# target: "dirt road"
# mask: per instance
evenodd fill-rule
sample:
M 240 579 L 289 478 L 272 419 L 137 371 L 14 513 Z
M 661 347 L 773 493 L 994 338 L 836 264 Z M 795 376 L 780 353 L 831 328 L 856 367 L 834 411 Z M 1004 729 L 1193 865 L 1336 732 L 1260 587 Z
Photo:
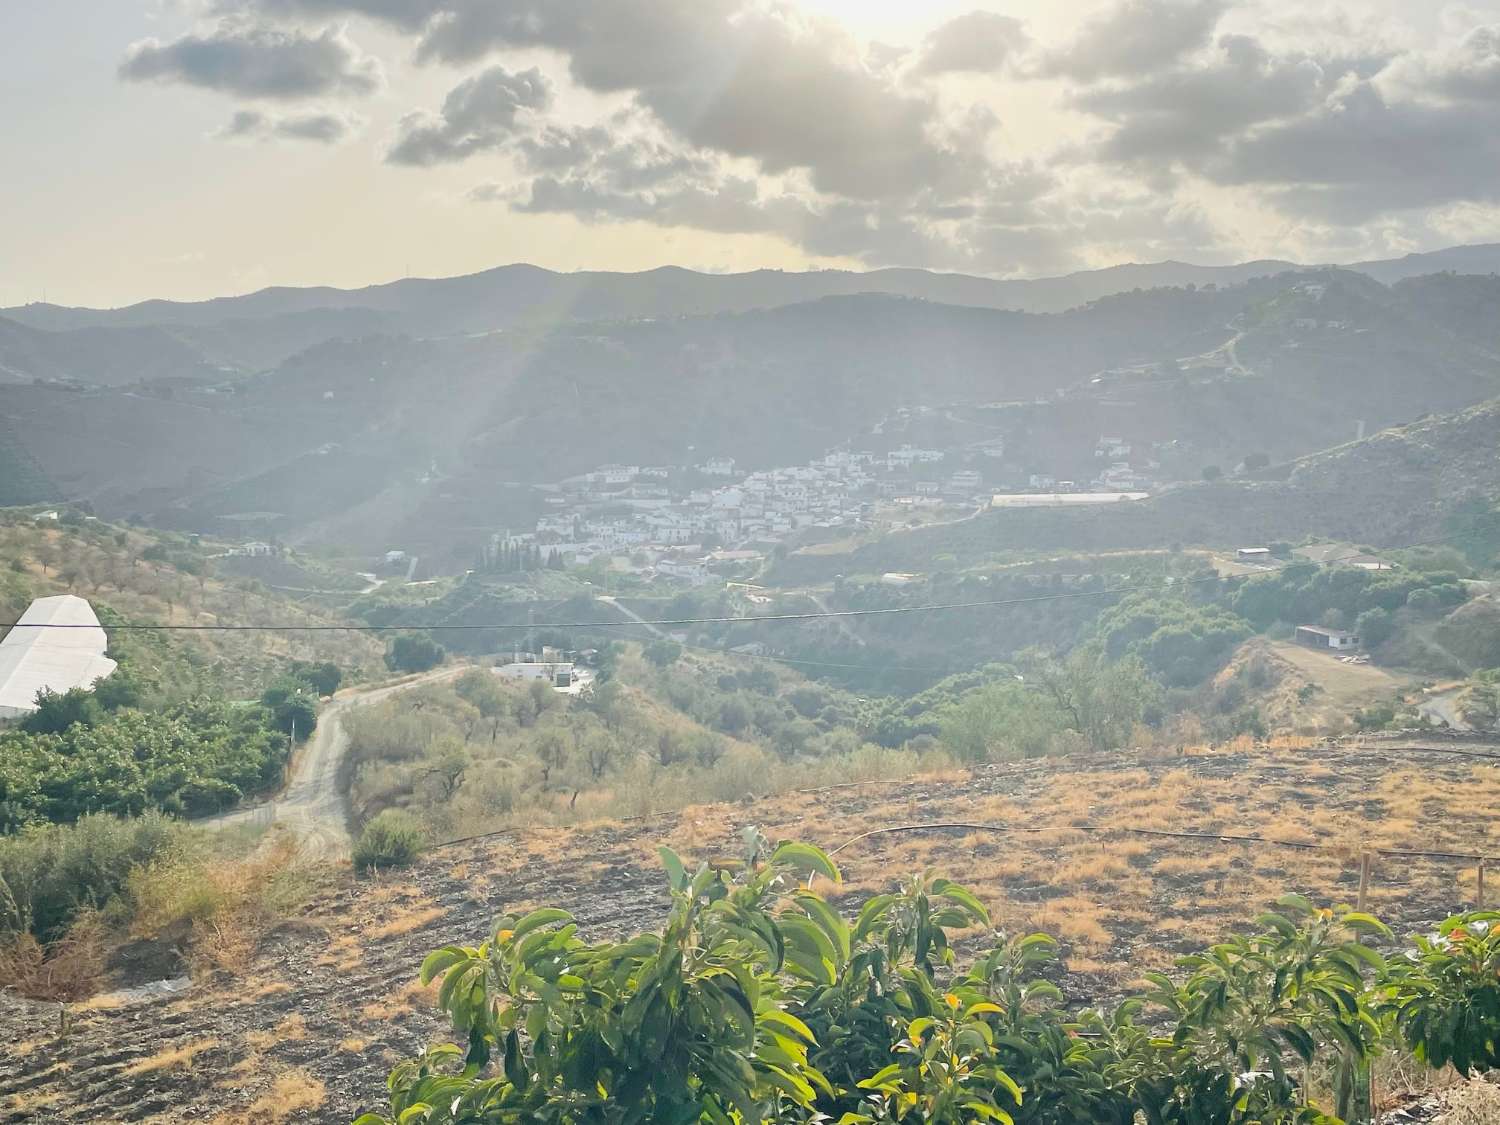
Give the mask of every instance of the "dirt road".
M 607 604 L 644 628 L 657 638 L 668 638 L 668 634 L 655 625 L 651 624 L 643 617 L 628 606 L 620 603 L 615 596 L 606 594 L 595 595 L 595 600 Z
M 1466 689 L 1459 687 L 1433 695 L 1418 705 L 1418 711 L 1434 724 L 1458 731 L 1471 731 L 1472 727 L 1463 717 L 1457 702 Z
M 342 693 L 323 707 L 315 733 L 293 758 L 290 780 L 282 794 L 266 803 L 195 822 L 213 831 L 242 826 L 283 825 L 297 836 L 304 854 L 317 859 L 343 859 L 350 855 L 349 811 L 346 788 L 342 774 L 349 741 L 340 719 L 351 709 L 380 701 L 405 690 L 461 674 L 468 665 L 445 667 L 392 684 Z

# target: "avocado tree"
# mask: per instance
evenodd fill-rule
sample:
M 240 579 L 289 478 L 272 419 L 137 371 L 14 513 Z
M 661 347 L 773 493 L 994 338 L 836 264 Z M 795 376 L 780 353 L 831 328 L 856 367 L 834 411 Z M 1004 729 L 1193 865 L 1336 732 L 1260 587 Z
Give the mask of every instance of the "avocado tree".
M 1400 1032 L 1416 1056 L 1435 1069 L 1451 1064 L 1461 1075 L 1500 1067 L 1500 927 L 1500 912 L 1486 911 L 1457 915 L 1446 920 L 1433 935 L 1414 938 L 1415 950 L 1408 956 L 1391 958 L 1386 1002 Z
M 361 1116 L 354 1125 L 604 1125 L 646 1123 L 999 1123 L 1015 1125 L 1335 1125 L 1369 1120 L 1369 1065 L 1391 1026 L 1429 1063 L 1471 1070 L 1500 1064 L 1500 914 L 1462 915 L 1390 963 L 1361 939 L 1391 935 L 1371 916 L 1284 897 L 1256 930 L 1179 961 L 1178 976 L 1149 975 L 1149 990 L 1110 1011 L 1065 1012 L 1059 988 L 1045 979 L 1057 947 L 1047 935 L 1004 936 L 966 971 L 955 968 L 954 931 L 987 930 L 990 915 L 970 890 L 927 874 L 867 899 L 851 922 L 811 888 L 812 878 L 840 878 L 828 855 L 803 843 L 769 844 L 751 829 L 743 859 L 689 867 L 663 848 L 670 906 L 662 932 L 594 943 L 581 939 L 572 915 L 557 908 L 502 918 L 479 947 L 447 946 L 425 959 L 420 979 L 439 983 L 438 1004 L 452 1019 L 458 1042 L 438 1044 L 391 1072 L 389 1111 Z M 1310 1103 L 1298 1080 L 1302 1064 L 1331 1064 L 1338 1117 Z

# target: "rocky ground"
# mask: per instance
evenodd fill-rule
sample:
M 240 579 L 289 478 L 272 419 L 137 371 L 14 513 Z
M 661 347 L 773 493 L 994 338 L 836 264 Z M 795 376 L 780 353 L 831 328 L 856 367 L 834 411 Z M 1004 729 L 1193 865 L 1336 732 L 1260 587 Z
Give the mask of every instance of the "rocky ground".
M 1360 850 L 1370 847 L 1499 854 L 1500 761 L 1495 748 L 1455 742 L 1439 754 L 1395 739 L 1376 742 L 1238 746 L 1171 758 L 1111 757 L 1017 763 L 954 776 L 832 788 L 759 802 L 699 807 L 634 824 L 518 830 L 433 851 L 408 871 L 369 880 L 332 868 L 310 906 L 270 931 L 236 971 L 203 975 L 185 992 L 131 1003 L 43 1004 L 0 998 L 0 1122 L 347 1122 L 363 1110 L 380 1108 L 389 1067 L 443 1033 L 444 1025 L 414 977 L 423 955 L 440 944 L 481 940 L 494 914 L 542 905 L 565 905 L 589 935 L 619 934 L 654 926 L 665 903 L 654 848 L 665 839 L 690 856 L 733 854 L 739 828 L 756 823 L 771 837 L 800 837 L 832 849 L 871 828 L 961 822 L 960 826 L 869 836 L 838 853 L 847 881 L 832 893 L 847 908 L 906 872 L 934 867 L 970 885 L 990 904 L 999 927 L 1049 929 L 1065 943 L 1065 991 L 1080 1003 L 1118 996 L 1142 968 L 1169 968 L 1173 958 L 1244 922 L 1287 890 L 1334 903 L 1357 895 Z M 1475 900 L 1475 863 L 1463 860 L 1380 856 L 1374 860 L 1368 905 L 1399 930 L 1416 931 Z M 1138 828 L 1207 833 L 1210 839 L 1180 839 L 1129 834 Z M 1442 1103 L 1414 1103 L 1406 1120 L 1430 1119 Z M 1281 846 L 1224 841 L 1219 834 L 1259 835 Z

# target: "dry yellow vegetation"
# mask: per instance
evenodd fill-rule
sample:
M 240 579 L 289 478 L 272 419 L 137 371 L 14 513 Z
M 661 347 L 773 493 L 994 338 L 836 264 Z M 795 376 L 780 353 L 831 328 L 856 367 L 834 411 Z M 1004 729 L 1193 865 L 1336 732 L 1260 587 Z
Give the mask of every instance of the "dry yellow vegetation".
M 883 784 L 843 786 L 731 804 L 703 804 L 636 822 L 512 830 L 434 851 L 409 869 L 373 880 L 338 872 L 289 922 L 259 935 L 244 964 L 217 969 L 194 990 L 155 1010 L 172 1020 L 173 1044 L 151 1043 L 146 1008 L 74 1009 L 67 1044 L 57 1038 L 55 1009 L 12 1033 L 29 1052 L 6 1051 L 16 1078 L 58 1122 L 90 1121 L 86 1076 L 55 1064 L 132 1042 L 123 1082 L 136 1082 L 173 1106 L 162 1122 L 202 1121 L 203 1096 L 234 1110 L 222 1125 L 244 1121 L 281 1081 L 286 1095 L 268 1114 L 305 1100 L 298 1121 L 345 1122 L 380 1100 L 388 1067 L 415 1041 L 449 1032 L 415 974 L 424 955 L 445 943 L 482 941 L 495 915 L 555 904 L 575 911 L 589 936 L 622 935 L 659 923 L 664 902 L 656 845 L 668 842 L 690 860 L 732 861 L 745 827 L 834 849 L 846 881 L 824 890 L 847 912 L 908 874 L 928 870 L 970 885 L 989 906 L 996 926 L 1011 932 L 1048 929 L 1062 940 L 1069 993 L 1108 1002 L 1147 970 L 1170 971 L 1175 958 L 1246 924 L 1282 894 L 1296 891 L 1322 903 L 1352 902 L 1358 893 L 1361 849 L 1499 852 L 1500 763 L 1416 752 L 1392 740 L 1317 743 L 1293 739 L 1158 755 L 1139 754 L 1026 761 Z M 1369 907 L 1401 931 L 1474 903 L 1478 875 L 1473 861 L 1377 855 L 1370 866 Z M 956 939 L 975 948 L 993 940 L 976 927 Z M 1136 834 L 1141 829 L 1203 834 L 1189 839 Z M 895 833 L 877 830 L 940 823 L 958 825 Z M 1224 834 L 1265 837 L 1273 845 L 1226 840 Z M 309 1061 L 311 1044 L 330 1044 Z

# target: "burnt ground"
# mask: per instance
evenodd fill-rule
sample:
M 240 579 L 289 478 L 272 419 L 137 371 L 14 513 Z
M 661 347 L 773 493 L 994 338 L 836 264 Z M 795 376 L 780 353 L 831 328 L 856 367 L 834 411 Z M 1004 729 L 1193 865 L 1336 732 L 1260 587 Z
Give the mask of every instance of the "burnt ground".
M 1165 759 L 1122 755 L 1007 764 L 965 774 L 843 787 L 669 813 L 644 823 L 518 830 L 433 851 L 408 871 L 362 880 L 345 867 L 329 872 L 314 903 L 264 936 L 238 972 L 204 975 L 185 993 L 138 1003 L 59 1005 L 0 999 L 0 1122 L 344 1122 L 381 1105 L 389 1067 L 444 1033 L 445 1025 L 415 978 L 422 956 L 440 944 L 480 942 L 494 914 L 558 904 L 572 911 L 588 937 L 619 935 L 655 925 L 666 903 L 654 850 L 664 840 L 692 858 L 735 854 L 738 830 L 756 823 L 771 837 L 799 837 L 832 849 L 869 828 L 957 820 L 1011 828 L 1006 834 L 963 827 L 869 837 L 838 853 L 847 880 L 841 888 L 820 887 L 847 908 L 906 873 L 932 868 L 970 885 L 990 904 L 998 928 L 1052 931 L 1063 943 L 1062 983 L 1071 1000 L 1096 1003 L 1120 995 L 1143 968 L 1170 968 L 1174 958 L 1241 926 L 1289 890 L 1321 902 L 1351 902 L 1357 894 L 1361 848 L 1500 853 L 1500 761 L 1424 752 L 1395 740 L 1360 743 L 1244 745 Z M 1399 931 L 1418 931 L 1475 901 L 1475 863 L 1457 860 L 1376 857 L 1368 905 Z M 1252 835 L 1321 845 L 1324 850 L 1132 836 L 1129 828 Z M 986 935 L 968 934 L 962 944 L 977 949 Z

